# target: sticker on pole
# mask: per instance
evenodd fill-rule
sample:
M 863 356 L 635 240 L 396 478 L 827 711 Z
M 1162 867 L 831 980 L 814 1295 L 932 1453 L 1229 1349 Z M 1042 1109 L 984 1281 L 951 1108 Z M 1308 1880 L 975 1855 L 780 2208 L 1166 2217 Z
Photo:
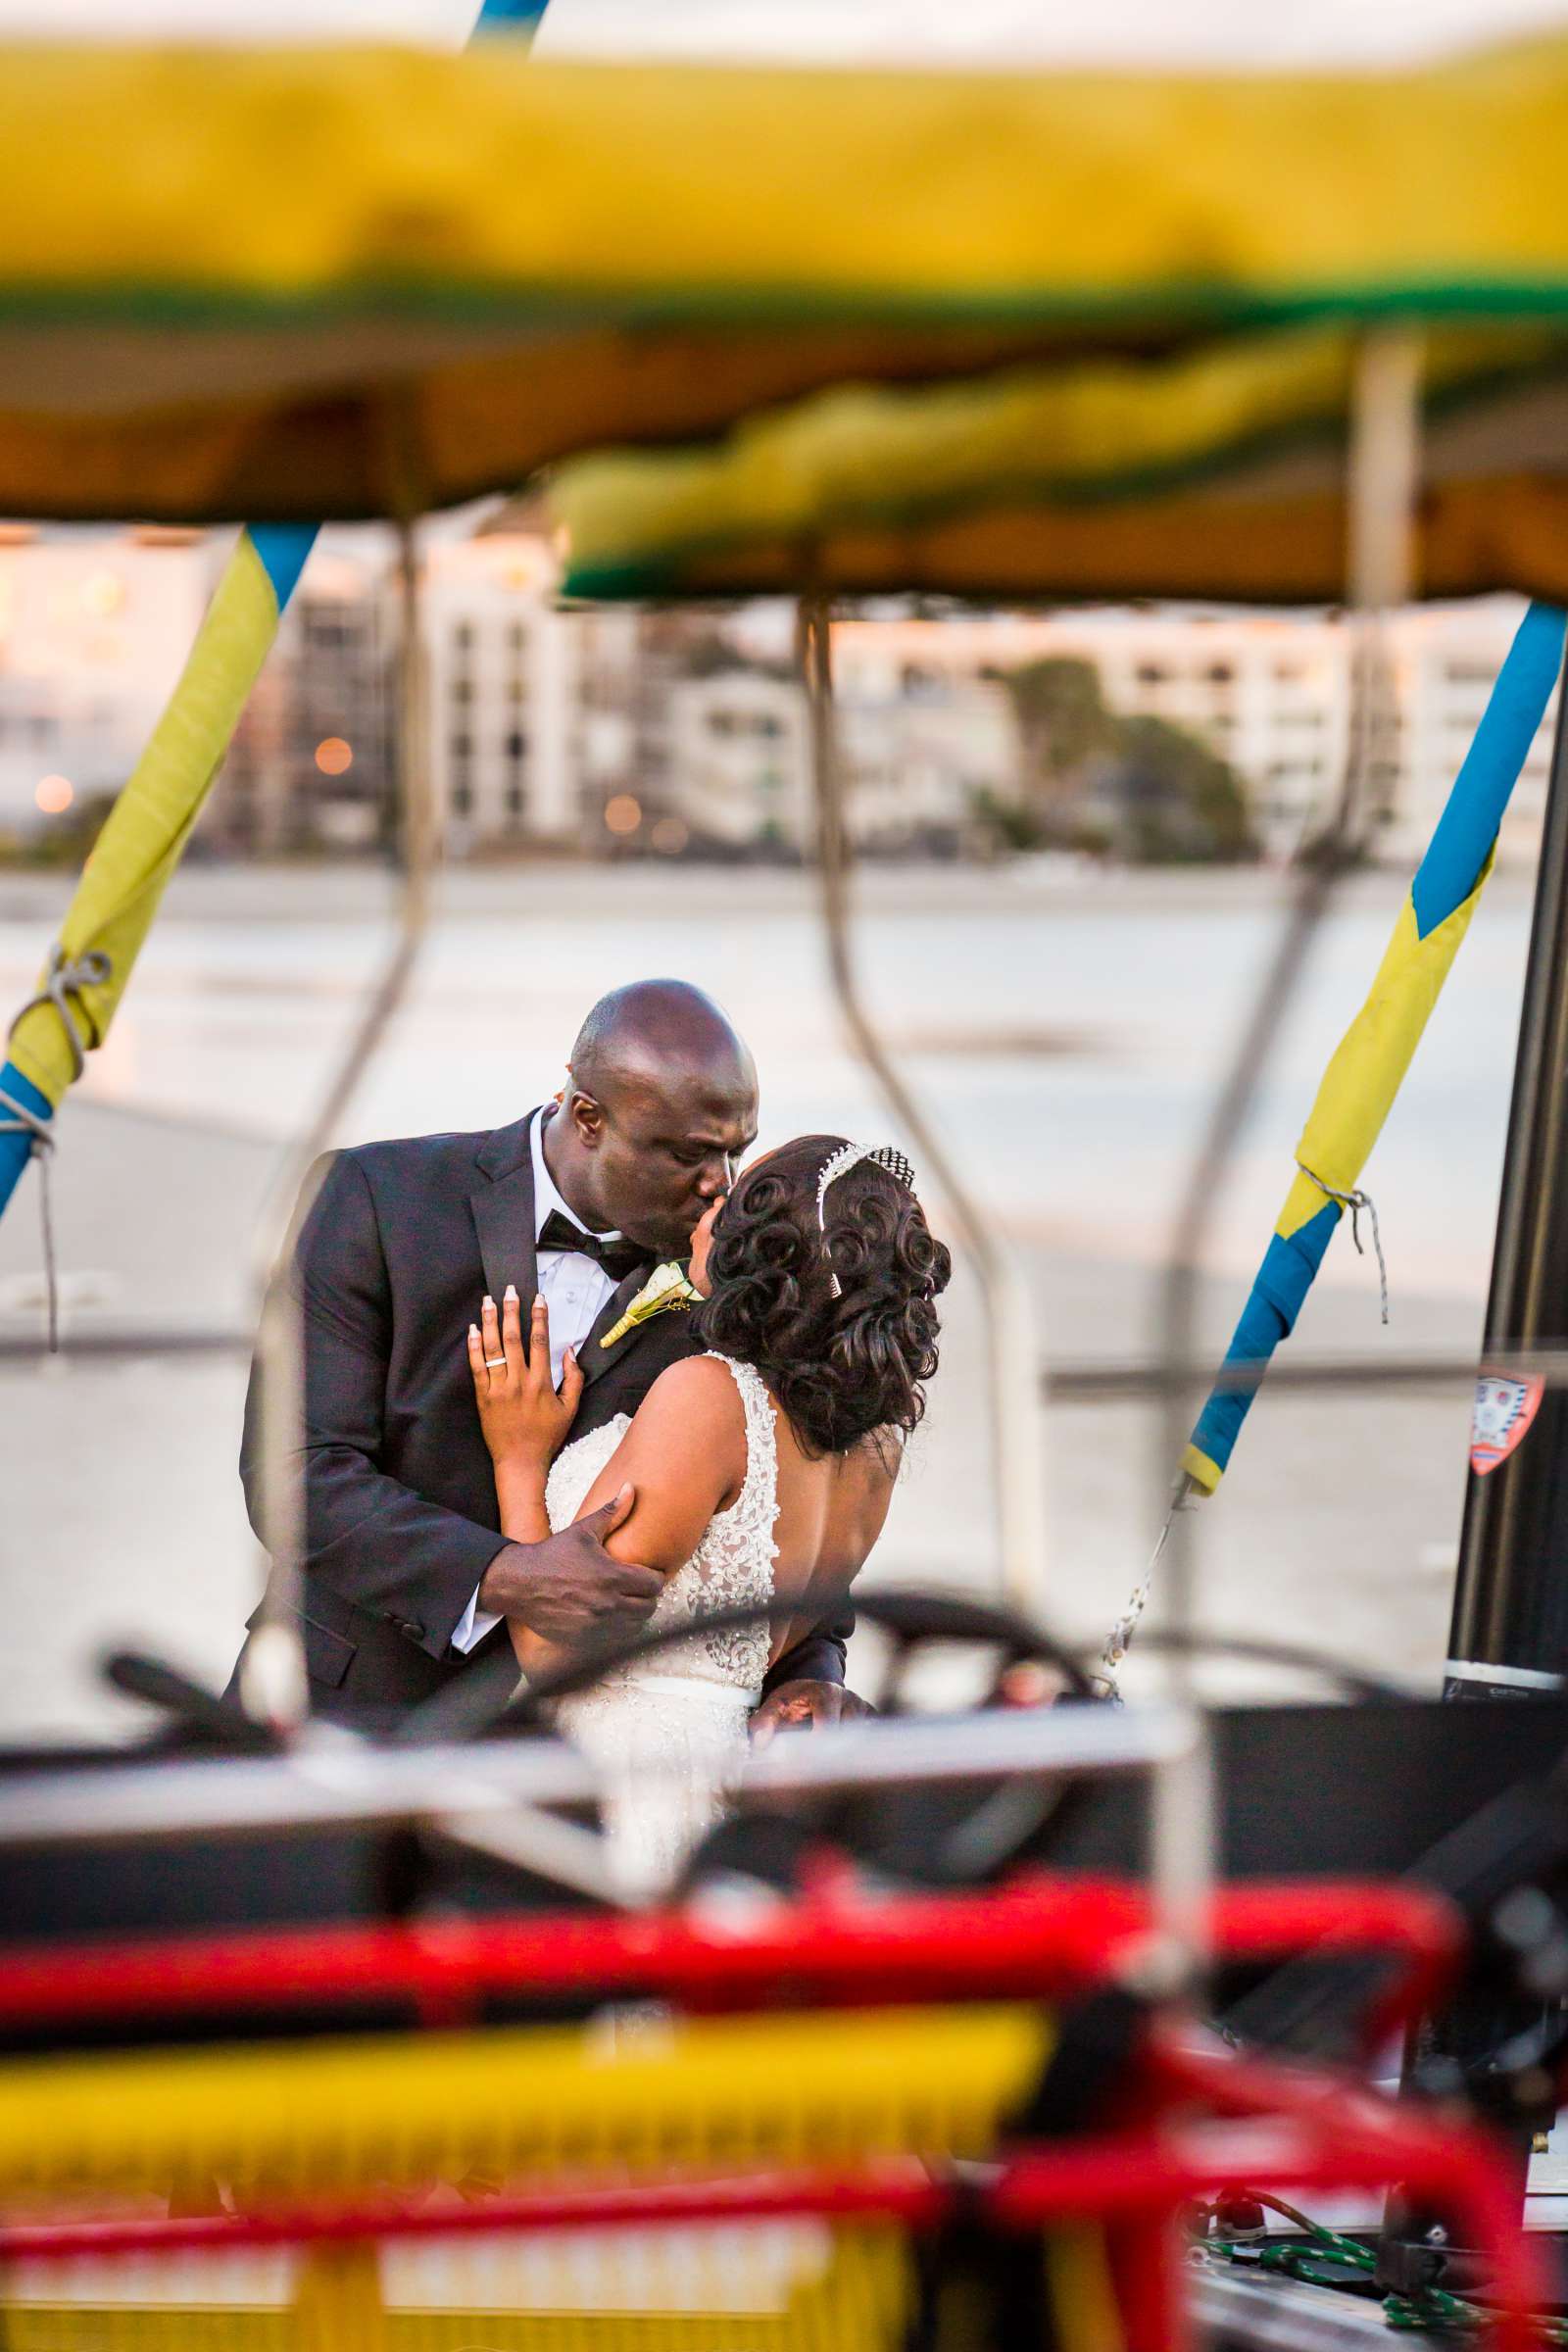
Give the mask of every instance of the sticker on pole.
M 1488 1474 L 1514 1452 L 1533 1424 L 1544 1393 L 1544 1381 L 1539 1378 L 1522 1379 L 1485 1372 L 1478 1378 L 1472 1427 L 1471 1464 L 1478 1477 Z

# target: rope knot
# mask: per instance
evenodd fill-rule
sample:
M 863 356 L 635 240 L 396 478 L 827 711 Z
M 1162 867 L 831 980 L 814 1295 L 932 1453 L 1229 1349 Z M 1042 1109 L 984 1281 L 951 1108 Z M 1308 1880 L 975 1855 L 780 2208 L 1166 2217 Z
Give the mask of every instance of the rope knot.
M 1367 1211 L 1371 1226 L 1373 1247 L 1379 1273 L 1381 1320 L 1386 1327 L 1390 1321 L 1389 1284 L 1376 1208 L 1371 1197 L 1363 1190 L 1342 1191 L 1330 1185 L 1302 1162 L 1298 1160 L 1298 1169 L 1325 1195 L 1349 1212 L 1352 1242 L 1358 1254 L 1365 1254 L 1359 1232 L 1358 1217 L 1361 1210 Z
M 89 950 L 73 958 L 60 943 L 52 946 L 39 991 L 24 1004 L 10 1027 L 12 1036 L 27 1014 L 45 1004 L 53 1005 L 59 1015 L 73 1060 L 72 1083 L 83 1075 L 87 1052 L 101 1044 L 101 1032 L 91 1009 L 83 1000 L 83 990 L 105 986 L 113 972 L 112 957 L 102 950 Z

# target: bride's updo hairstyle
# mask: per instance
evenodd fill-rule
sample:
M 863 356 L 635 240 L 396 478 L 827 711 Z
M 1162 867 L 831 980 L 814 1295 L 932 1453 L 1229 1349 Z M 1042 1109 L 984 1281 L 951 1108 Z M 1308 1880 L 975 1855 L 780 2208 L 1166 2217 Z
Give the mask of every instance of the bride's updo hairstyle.
M 763 1375 L 806 1451 L 815 1455 L 843 1452 L 880 1429 L 912 1432 L 924 1414 L 924 1386 L 938 1369 L 938 1300 L 952 1274 L 949 1250 L 932 1237 L 913 1190 L 885 1166 L 861 1157 L 831 1182 L 817 1210 L 821 1174 L 846 1147 L 841 1137 L 810 1134 L 784 1145 L 739 1181 L 715 1221 L 707 1258 L 710 1296 L 693 1310 L 693 1329 L 703 1347 L 751 1363 Z

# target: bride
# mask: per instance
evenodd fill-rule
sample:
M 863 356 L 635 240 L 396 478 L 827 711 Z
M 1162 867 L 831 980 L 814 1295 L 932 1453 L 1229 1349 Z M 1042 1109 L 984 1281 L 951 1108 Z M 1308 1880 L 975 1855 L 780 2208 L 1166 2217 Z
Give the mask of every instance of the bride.
M 557 1726 L 602 1768 L 612 1869 L 628 1895 L 665 1887 L 721 1806 L 746 1758 L 748 1722 L 769 1664 L 819 1617 L 823 1595 L 841 1592 L 861 1567 L 884 1523 L 905 1439 L 918 1424 L 937 1360 L 938 1298 L 950 1278 L 949 1251 L 930 1235 L 904 1154 L 813 1134 L 756 1159 L 695 1229 L 690 1265 L 694 1335 L 706 1350 L 667 1367 L 638 1409 L 568 1445 L 583 1375 L 568 1350 L 559 1395 L 551 1386 L 547 1304 L 535 1299 L 526 1350 L 514 1293 L 468 1330 L 467 1350 L 483 1432 L 494 1463 L 502 1532 L 516 1543 L 537 1542 L 633 1486 L 636 1502 L 608 1548 L 667 1576 L 652 1626 L 697 1625 L 691 1638 L 612 1672 L 557 1708 Z M 571 1653 L 514 1623 L 512 1640 L 524 1675 L 539 1678 L 576 1662 Z M 789 1620 L 704 1635 L 699 1620 L 721 1610 L 777 1599 L 789 1603 Z

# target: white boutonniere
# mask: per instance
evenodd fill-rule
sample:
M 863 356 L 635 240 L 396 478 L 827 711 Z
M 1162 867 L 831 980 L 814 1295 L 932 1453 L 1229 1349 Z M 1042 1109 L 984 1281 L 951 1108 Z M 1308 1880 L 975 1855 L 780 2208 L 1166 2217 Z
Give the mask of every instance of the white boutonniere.
M 607 1350 L 633 1329 L 660 1313 L 672 1310 L 686 1311 L 700 1298 L 682 1267 L 672 1260 L 656 1267 L 620 1318 L 599 1343 Z

